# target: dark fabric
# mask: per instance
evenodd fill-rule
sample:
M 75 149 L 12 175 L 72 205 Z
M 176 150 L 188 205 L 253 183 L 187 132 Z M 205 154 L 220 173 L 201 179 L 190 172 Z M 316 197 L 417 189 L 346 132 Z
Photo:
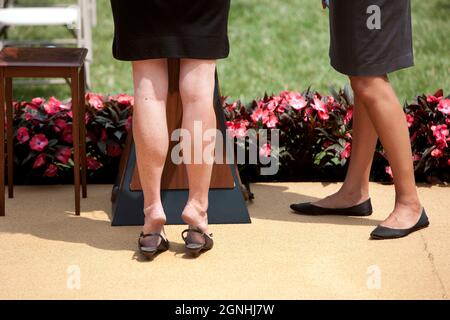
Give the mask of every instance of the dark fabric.
M 123 60 L 140 60 L 156 58 L 185 58 L 208 59 L 218 59 L 227 57 L 229 53 L 229 43 L 227 33 L 228 17 L 230 4 L 230 0 L 135 0 L 131 1 L 119 0 L 111 0 L 115 28 L 113 46 L 113 54 L 116 59 Z
M 330 0 L 330 33 L 331 37 L 330 56 L 332 66 L 339 72 L 352 76 L 381 76 L 400 69 L 410 67 L 414 65 L 412 41 L 411 12 L 410 0 Z M 381 10 L 381 29 L 370 30 L 367 26 L 367 20 L 372 14 L 367 12 L 368 6 L 377 5 Z

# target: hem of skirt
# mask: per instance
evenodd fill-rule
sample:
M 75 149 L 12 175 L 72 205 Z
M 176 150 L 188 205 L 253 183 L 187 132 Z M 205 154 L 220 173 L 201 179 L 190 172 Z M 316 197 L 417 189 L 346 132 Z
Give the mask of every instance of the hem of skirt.
M 387 62 L 376 64 L 356 66 L 345 66 L 338 63 L 332 58 L 330 59 L 332 67 L 339 72 L 349 76 L 380 76 L 388 74 L 396 71 L 414 66 L 414 57 L 412 53 L 397 57 Z
M 229 42 L 227 37 L 184 37 L 168 36 L 164 37 L 133 39 L 127 39 L 124 41 L 114 38 L 112 49 L 114 58 L 123 61 L 134 61 L 152 59 L 175 58 L 180 59 L 185 58 L 210 60 L 227 58 L 229 54 Z

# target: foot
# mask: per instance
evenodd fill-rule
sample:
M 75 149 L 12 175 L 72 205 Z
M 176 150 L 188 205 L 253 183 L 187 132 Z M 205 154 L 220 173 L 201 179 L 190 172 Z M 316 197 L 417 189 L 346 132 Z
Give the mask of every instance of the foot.
M 386 220 L 385 220 L 379 225 L 386 227 L 394 229 L 407 229 L 411 228 L 416 225 L 421 215 L 423 208 L 419 202 L 401 203 L 397 202 L 393 211 Z
M 206 207 L 196 203 L 190 200 L 186 205 L 181 216 L 184 222 L 190 226 L 197 228 L 203 232 L 209 235 L 208 224 L 208 218 L 206 210 Z M 187 236 L 188 241 L 193 243 L 204 244 L 205 240 L 203 236 L 196 232 L 189 232 Z
M 163 208 L 161 204 L 156 204 L 145 208 L 144 210 L 145 220 L 143 228 L 143 233 L 146 234 L 152 234 L 150 233 L 161 234 L 165 238 L 166 238 L 164 230 L 164 226 L 166 222 L 166 216 Z M 147 247 L 156 247 L 161 243 L 161 238 L 157 236 L 148 237 L 142 238 L 140 240 L 141 245 Z
M 327 197 L 312 203 L 313 205 L 324 208 L 330 209 L 334 209 L 349 208 L 361 204 L 369 199 L 369 195 L 366 193 L 353 193 L 345 192 L 341 190 Z

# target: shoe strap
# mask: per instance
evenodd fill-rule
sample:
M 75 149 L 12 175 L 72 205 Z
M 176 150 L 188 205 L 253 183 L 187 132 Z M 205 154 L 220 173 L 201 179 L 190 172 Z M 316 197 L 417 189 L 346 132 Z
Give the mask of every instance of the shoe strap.
M 210 238 L 214 235 L 212 233 L 208 234 L 202 231 L 198 228 L 188 228 L 190 229 L 185 229 L 182 233 L 182 237 L 185 242 L 186 242 L 188 232 L 195 232 L 200 234 L 204 237 L 206 236 Z
M 163 241 L 167 241 L 167 239 L 166 239 L 159 233 L 153 233 L 145 234 L 142 232 L 141 231 L 140 238 L 153 237 L 160 237 Z

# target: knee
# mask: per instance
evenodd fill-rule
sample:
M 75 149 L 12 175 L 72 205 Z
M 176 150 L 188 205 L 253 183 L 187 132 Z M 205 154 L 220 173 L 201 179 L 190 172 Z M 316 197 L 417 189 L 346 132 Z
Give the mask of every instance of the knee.
M 368 77 L 350 77 L 351 84 L 354 94 L 360 98 L 360 99 L 365 100 L 370 99 L 373 93 L 374 78 Z
M 185 82 L 180 84 L 180 94 L 183 104 L 191 105 L 196 104 L 203 103 L 209 100 L 212 96 L 210 92 L 208 92 L 204 86 L 199 85 L 195 83 L 187 83 Z

